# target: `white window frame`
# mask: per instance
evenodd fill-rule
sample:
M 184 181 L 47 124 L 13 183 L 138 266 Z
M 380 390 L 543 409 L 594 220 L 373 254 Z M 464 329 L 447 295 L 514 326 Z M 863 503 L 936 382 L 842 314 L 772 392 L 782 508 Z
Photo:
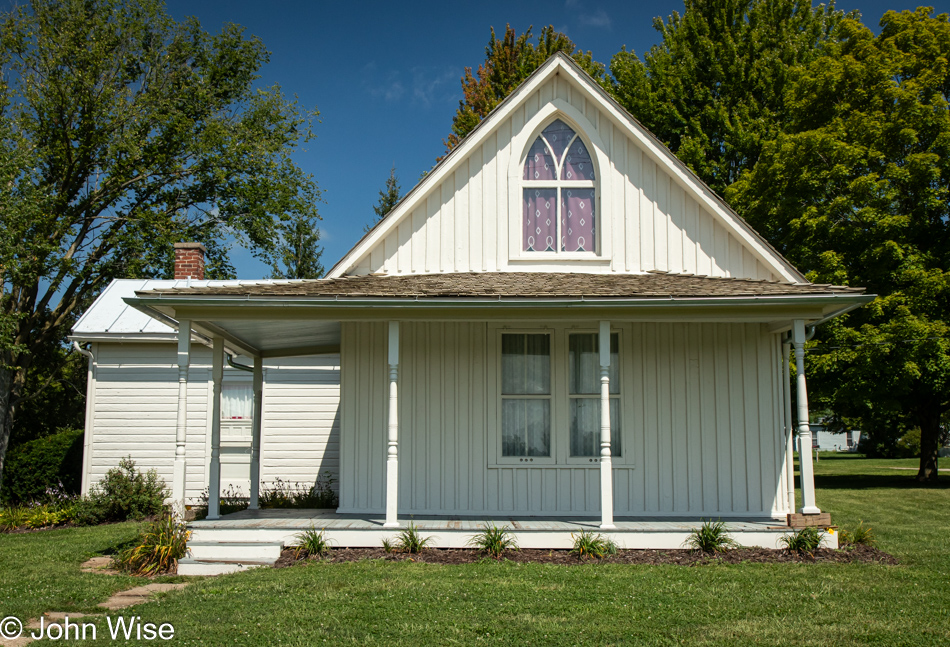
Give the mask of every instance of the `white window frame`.
M 532 264 L 551 268 L 551 272 L 563 268 L 580 266 L 597 267 L 609 266 L 612 260 L 608 249 L 611 239 L 611 183 L 610 162 L 605 152 L 607 148 L 600 137 L 596 124 L 567 100 L 558 97 L 555 87 L 555 98 L 543 103 L 512 138 L 508 165 L 509 255 L 508 262 L 514 265 Z M 560 119 L 574 130 L 588 148 L 595 171 L 595 250 L 588 252 L 523 252 L 523 191 L 532 180 L 523 180 L 524 163 L 531 147 L 544 128 L 556 119 Z M 552 187 L 556 181 L 540 182 L 538 186 Z M 591 187 L 586 181 L 581 184 L 587 188 Z M 562 180 L 557 182 L 569 183 L 573 181 Z
M 488 434 L 487 468 L 520 467 L 576 467 L 599 468 L 600 457 L 571 457 L 570 452 L 569 334 L 599 334 L 599 328 L 592 324 L 563 324 L 542 327 L 534 326 L 497 324 L 489 328 L 489 358 L 495 364 L 489 373 L 490 381 L 488 391 L 489 405 L 494 409 L 487 418 L 495 421 Z M 502 455 L 502 350 L 501 335 L 506 334 L 542 334 L 551 334 L 551 457 L 507 457 Z M 610 333 L 618 335 L 620 394 L 611 394 L 611 398 L 618 398 L 620 403 L 620 439 L 623 455 L 611 457 L 615 467 L 633 467 L 633 461 L 630 456 L 633 433 L 627 410 L 627 401 L 632 389 L 630 367 L 625 360 L 625 328 L 612 325 Z

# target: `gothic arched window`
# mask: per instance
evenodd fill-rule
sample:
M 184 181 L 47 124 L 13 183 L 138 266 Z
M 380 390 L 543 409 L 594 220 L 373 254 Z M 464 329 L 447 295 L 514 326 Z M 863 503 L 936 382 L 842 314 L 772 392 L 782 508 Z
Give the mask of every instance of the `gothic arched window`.
M 586 145 L 572 128 L 558 118 L 544 129 L 529 149 L 523 168 L 523 231 L 522 250 L 528 252 L 596 252 L 595 201 L 595 177 L 592 159 Z

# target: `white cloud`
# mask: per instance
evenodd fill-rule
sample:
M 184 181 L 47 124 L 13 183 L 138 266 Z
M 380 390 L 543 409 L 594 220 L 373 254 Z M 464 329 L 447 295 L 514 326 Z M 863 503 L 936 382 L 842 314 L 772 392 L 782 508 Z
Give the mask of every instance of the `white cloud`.
M 611 20 L 609 15 L 603 9 L 599 9 L 592 13 L 582 14 L 579 17 L 580 23 L 587 26 L 610 29 L 611 25 Z

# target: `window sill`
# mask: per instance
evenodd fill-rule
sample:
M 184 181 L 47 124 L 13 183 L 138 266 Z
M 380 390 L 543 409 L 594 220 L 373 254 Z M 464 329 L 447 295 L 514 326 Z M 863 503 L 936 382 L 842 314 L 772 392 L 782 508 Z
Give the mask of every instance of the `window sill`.
M 535 263 L 576 265 L 583 264 L 587 265 L 610 266 L 612 259 L 594 254 L 576 254 L 566 253 L 562 254 L 546 252 L 537 252 L 524 255 L 513 256 L 508 259 L 509 263 Z

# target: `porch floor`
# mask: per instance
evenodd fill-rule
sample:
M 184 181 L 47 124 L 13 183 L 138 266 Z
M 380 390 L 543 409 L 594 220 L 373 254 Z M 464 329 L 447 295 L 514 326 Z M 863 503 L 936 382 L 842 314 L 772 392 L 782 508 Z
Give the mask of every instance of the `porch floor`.
M 268 509 L 264 510 L 245 510 L 225 515 L 219 519 L 194 521 L 188 524 L 193 529 L 232 529 L 305 530 L 312 528 L 327 530 L 383 530 L 384 517 L 349 514 L 340 514 L 328 509 Z M 486 525 L 507 526 L 513 531 L 542 531 L 579 532 L 585 530 L 599 531 L 600 519 L 592 517 L 524 517 L 516 518 L 500 515 L 488 517 L 413 515 L 399 518 L 403 528 L 411 521 L 418 529 L 432 532 L 443 531 L 480 532 Z M 691 517 L 638 517 L 615 517 L 615 529 L 610 533 L 690 532 L 702 524 L 702 519 Z M 723 521 L 730 532 L 738 533 L 755 532 L 788 532 L 788 526 L 779 520 L 756 518 L 731 518 Z M 385 529 L 387 533 L 397 533 L 399 529 Z

